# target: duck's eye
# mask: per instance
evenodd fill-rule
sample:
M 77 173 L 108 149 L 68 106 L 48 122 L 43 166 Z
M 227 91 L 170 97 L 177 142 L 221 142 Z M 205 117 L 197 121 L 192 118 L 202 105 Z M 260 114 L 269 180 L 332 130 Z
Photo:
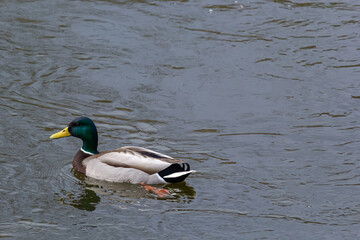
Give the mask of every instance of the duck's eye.
M 79 123 L 77 122 L 72 125 L 75 127 L 79 126 Z

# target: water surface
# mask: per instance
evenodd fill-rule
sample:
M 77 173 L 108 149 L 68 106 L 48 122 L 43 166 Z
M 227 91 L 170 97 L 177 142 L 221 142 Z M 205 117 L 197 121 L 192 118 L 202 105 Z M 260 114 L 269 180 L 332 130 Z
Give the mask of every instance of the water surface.
M 69 239 L 80 238 L 103 239 L 170 239 L 353 239 L 359 236 L 360 213 L 359 194 L 360 141 L 358 136 L 360 111 L 359 1 L 218 1 L 44 1 L 2 1 L 0 5 L 0 143 L 0 200 L 1 204 L 0 237 L 20 239 Z M 102 182 L 79 175 L 72 170 L 71 161 L 81 143 L 73 138 L 50 140 L 48 136 L 64 127 L 73 119 L 85 115 L 95 120 L 100 136 L 100 150 L 109 150 L 125 145 L 143 146 L 185 160 L 197 171 L 183 183 L 164 186 L 172 193 L 167 198 L 160 198 L 137 185 Z

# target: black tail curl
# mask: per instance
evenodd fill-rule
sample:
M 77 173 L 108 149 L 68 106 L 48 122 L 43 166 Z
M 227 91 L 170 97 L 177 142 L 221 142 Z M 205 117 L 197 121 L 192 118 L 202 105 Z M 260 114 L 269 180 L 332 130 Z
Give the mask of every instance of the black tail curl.
M 188 176 L 192 173 L 190 172 L 189 173 L 176 177 L 173 178 L 165 177 L 171 174 L 179 172 L 190 171 L 190 166 L 188 163 L 182 163 L 180 164 L 173 164 L 171 165 L 167 168 L 157 173 L 165 180 L 165 181 L 171 183 L 175 183 L 180 182 L 185 180 L 187 176 Z

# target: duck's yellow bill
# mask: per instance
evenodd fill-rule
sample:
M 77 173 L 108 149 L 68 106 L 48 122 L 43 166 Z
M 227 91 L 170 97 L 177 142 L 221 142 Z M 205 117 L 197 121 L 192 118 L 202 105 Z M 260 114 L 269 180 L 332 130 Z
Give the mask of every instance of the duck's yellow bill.
M 50 136 L 51 139 L 55 139 L 60 138 L 71 136 L 71 135 L 68 130 L 68 127 L 65 128 L 61 131 Z

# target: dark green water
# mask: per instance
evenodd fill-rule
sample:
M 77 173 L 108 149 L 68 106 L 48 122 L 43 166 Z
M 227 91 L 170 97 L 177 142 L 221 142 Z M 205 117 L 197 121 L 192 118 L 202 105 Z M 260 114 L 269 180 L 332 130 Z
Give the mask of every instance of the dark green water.
M 355 239 L 360 236 L 360 60 L 359 2 L 354 0 L 340 1 L 222 1 L 218 0 L 204 1 L 40 1 L 0 1 L 0 238 L 19 239 L 331 239 Z M 97 125 L 100 136 L 99 150 L 109 150 L 125 145 L 143 146 L 185 160 L 198 172 L 187 179 L 186 183 L 165 186 L 172 194 L 166 198 L 158 198 L 138 185 L 107 183 L 77 175 L 72 171 L 71 161 L 81 143 L 73 138 L 50 140 L 48 136 L 64 127 L 74 118 L 83 115 L 91 117 Z

